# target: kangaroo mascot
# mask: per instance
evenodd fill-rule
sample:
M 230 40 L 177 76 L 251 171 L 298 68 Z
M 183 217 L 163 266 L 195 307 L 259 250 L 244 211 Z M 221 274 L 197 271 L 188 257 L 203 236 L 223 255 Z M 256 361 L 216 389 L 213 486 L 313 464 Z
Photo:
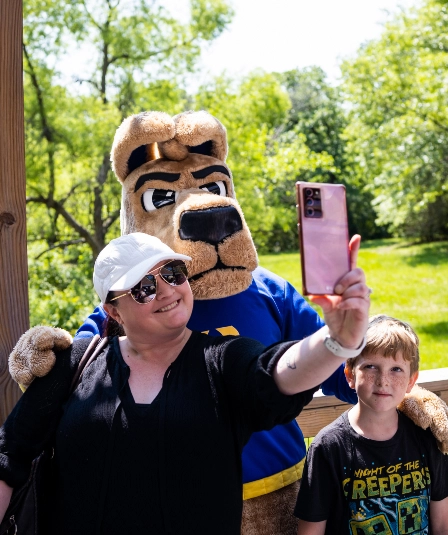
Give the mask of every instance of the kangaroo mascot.
M 189 328 L 214 334 L 233 334 L 252 337 L 268 345 L 283 339 L 301 339 L 315 332 L 322 324 L 320 318 L 289 283 L 257 265 L 257 254 L 240 206 L 236 200 L 231 172 L 226 163 L 227 149 L 226 130 L 218 120 L 204 111 L 183 113 L 173 117 L 161 112 L 144 112 L 127 118 L 116 131 L 111 156 L 114 171 L 123 188 L 122 195 L 121 228 L 123 234 L 137 231 L 155 235 L 176 251 L 193 257 L 188 266 L 189 278 L 195 301 Z M 242 529 L 243 535 L 295 535 L 298 523 L 292 515 L 306 451 L 302 433 L 295 422 L 253 435 L 243 453 L 243 493 L 244 503 Z M 54 363 L 53 350 L 68 346 L 72 341 L 70 335 L 60 329 L 38 326 L 23 335 L 10 357 L 10 373 L 21 385 L 27 385 L 37 376 L 46 375 Z M 446 412 L 437 397 L 426 393 L 412 397 L 408 414 L 425 427 L 432 426 L 438 433 L 437 438 L 448 447 L 448 431 Z M 342 367 L 322 385 L 324 393 L 333 394 L 346 401 L 355 402 L 354 393 L 347 386 Z M 78 332 L 76 336 L 91 336 L 101 331 L 105 312 L 98 306 Z M 428 410 L 427 396 L 432 404 Z

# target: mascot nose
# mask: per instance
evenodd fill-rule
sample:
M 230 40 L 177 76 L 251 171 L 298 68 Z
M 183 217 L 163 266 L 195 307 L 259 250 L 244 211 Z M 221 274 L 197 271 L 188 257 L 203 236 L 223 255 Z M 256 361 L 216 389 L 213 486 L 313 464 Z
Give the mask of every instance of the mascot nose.
M 237 210 L 231 206 L 225 206 L 201 210 L 186 211 L 181 215 L 179 233 L 181 240 L 201 241 L 215 245 L 219 243 L 225 238 L 242 229 L 242 220 Z

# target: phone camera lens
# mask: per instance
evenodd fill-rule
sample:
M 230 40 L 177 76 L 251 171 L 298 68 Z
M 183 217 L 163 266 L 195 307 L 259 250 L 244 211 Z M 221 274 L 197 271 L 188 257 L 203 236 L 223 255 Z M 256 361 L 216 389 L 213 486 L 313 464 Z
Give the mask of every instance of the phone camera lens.
M 306 187 L 305 192 L 306 197 L 312 197 L 313 195 L 313 190 L 311 188 L 307 188 Z
M 312 217 L 314 214 L 314 209 L 312 208 L 307 208 L 306 210 L 306 214 L 308 217 Z
M 313 206 L 314 204 L 314 200 L 312 198 L 308 198 L 307 200 L 306 198 L 306 205 L 309 206 Z

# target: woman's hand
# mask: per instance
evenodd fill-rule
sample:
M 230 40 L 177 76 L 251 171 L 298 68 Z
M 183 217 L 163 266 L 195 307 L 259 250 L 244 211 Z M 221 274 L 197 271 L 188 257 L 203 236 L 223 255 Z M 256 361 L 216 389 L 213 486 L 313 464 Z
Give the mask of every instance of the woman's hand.
M 351 270 L 339 280 L 335 288 L 337 296 L 310 296 L 310 300 L 322 308 L 325 322 L 330 332 L 330 336 L 340 343 L 344 348 L 351 349 L 358 348 L 361 344 L 368 325 L 368 317 L 371 291 L 366 284 L 364 272 L 356 267 L 361 238 L 358 234 L 349 241 Z
M 312 388 L 320 384 L 334 372 L 342 363 L 342 359 L 327 349 L 324 343 L 328 328 L 331 337 L 335 339 L 343 348 L 350 349 L 360 348 L 368 326 L 370 299 L 370 291 L 365 282 L 364 272 L 355 266 L 360 244 L 360 235 L 355 235 L 350 242 L 351 270 L 340 279 L 335 289 L 340 294 L 335 296 L 313 296 L 311 300 L 322 308 L 327 327 L 323 328 L 287 349 L 278 362 L 273 374 L 275 382 L 282 393 L 290 395 Z

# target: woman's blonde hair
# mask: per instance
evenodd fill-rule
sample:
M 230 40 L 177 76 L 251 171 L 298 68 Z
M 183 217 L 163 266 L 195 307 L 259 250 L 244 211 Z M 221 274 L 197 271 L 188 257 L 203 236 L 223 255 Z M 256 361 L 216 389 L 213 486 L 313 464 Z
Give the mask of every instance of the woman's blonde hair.
M 365 347 L 359 356 L 346 360 L 346 366 L 350 371 L 354 367 L 358 358 L 363 355 L 380 353 L 386 357 L 396 358 L 396 356 L 400 351 L 403 359 L 410 362 L 410 369 L 411 375 L 418 371 L 419 367 L 419 339 L 417 335 L 409 324 L 398 319 L 385 315 L 377 315 L 370 318 L 366 336 L 367 342 Z

